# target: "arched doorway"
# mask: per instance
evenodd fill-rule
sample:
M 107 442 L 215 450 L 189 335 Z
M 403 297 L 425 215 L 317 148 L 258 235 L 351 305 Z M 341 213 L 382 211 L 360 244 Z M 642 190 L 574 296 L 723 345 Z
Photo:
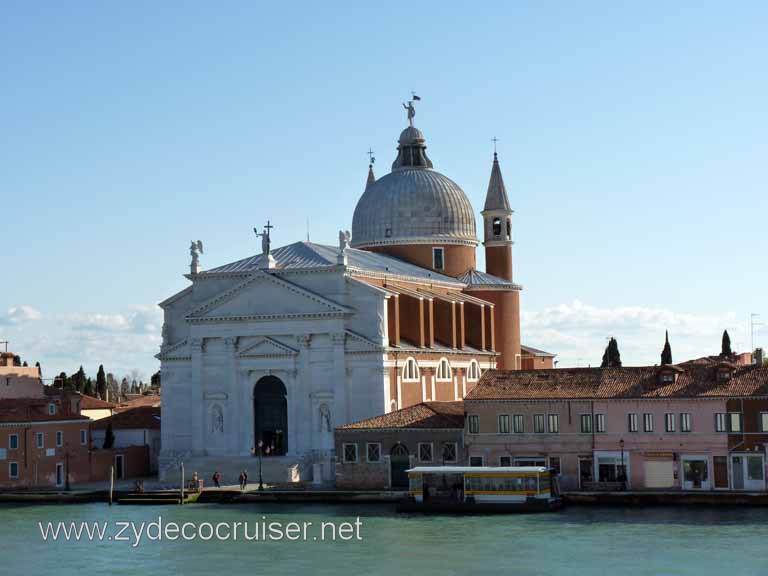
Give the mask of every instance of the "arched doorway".
M 273 455 L 285 455 L 288 449 L 287 442 L 287 410 L 286 389 L 282 381 L 274 376 L 265 376 L 258 380 L 254 388 L 253 400 L 254 406 L 254 423 L 255 447 L 259 447 L 259 441 L 263 442 L 263 452 L 264 456 Z
M 409 452 L 405 445 L 398 443 L 392 447 L 390 454 L 390 466 L 391 488 L 409 488 L 409 479 L 406 472 L 410 467 Z

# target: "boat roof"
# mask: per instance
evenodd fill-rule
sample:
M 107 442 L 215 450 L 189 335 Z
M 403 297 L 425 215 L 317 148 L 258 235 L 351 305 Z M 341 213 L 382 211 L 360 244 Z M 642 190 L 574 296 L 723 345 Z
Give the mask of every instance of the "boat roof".
M 421 467 L 415 467 L 407 470 L 408 473 L 450 474 L 471 473 L 542 473 L 548 471 L 547 467 L 533 466 L 507 467 L 489 467 L 485 466 L 481 467 L 474 466 L 423 466 Z

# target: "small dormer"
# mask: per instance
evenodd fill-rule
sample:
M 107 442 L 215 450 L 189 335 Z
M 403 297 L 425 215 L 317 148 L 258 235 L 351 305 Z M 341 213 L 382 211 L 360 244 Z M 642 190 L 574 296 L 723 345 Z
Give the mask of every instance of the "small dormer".
M 733 376 L 736 367 L 733 363 L 725 361 L 717 363 L 716 370 L 716 376 L 718 381 L 723 382 L 730 380 Z
M 679 374 L 683 372 L 681 368 L 671 365 L 664 365 L 659 369 L 658 374 L 658 381 L 660 385 L 665 385 L 672 384 L 676 383 Z

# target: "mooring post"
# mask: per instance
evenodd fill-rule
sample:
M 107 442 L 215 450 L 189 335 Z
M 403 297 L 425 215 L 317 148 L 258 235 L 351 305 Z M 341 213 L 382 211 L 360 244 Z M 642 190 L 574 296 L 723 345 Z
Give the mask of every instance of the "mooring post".
M 180 504 L 184 504 L 184 486 L 185 480 L 184 475 L 185 477 L 184 468 L 184 464 L 185 463 L 181 462 L 180 467 L 181 482 L 180 493 L 181 498 L 180 499 Z
M 111 507 L 113 502 L 114 482 L 114 466 L 110 466 L 109 477 L 109 491 L 108 502 Z

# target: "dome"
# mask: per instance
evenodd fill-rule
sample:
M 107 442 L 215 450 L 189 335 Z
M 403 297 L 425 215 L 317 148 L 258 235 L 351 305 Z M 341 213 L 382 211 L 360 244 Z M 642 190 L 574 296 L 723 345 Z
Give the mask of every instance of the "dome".
M 409 126 L 401 132 L 399 139 L 399 143 L 401 146 L 406 145 L 411 145 L 414 143 L 419 142 L 423 143 L 425 140 L 423 133 L 418 129 L 412 126 Z
M 357 247 L 397 244 L 429 244 L 433 243 L 477 245 L 475 217 L 471 203 L 462 189 L 449 178 L 424 166 L 417 167 L 401 165 L 396 161 L 393 171 L 370 184 L 358 202 L 354 212 L 352 228 L 352 246 Z M 403 135 L 412 130 L 421 133 L 413 127 L 403 132 L 399 159 L 403 152 Z

